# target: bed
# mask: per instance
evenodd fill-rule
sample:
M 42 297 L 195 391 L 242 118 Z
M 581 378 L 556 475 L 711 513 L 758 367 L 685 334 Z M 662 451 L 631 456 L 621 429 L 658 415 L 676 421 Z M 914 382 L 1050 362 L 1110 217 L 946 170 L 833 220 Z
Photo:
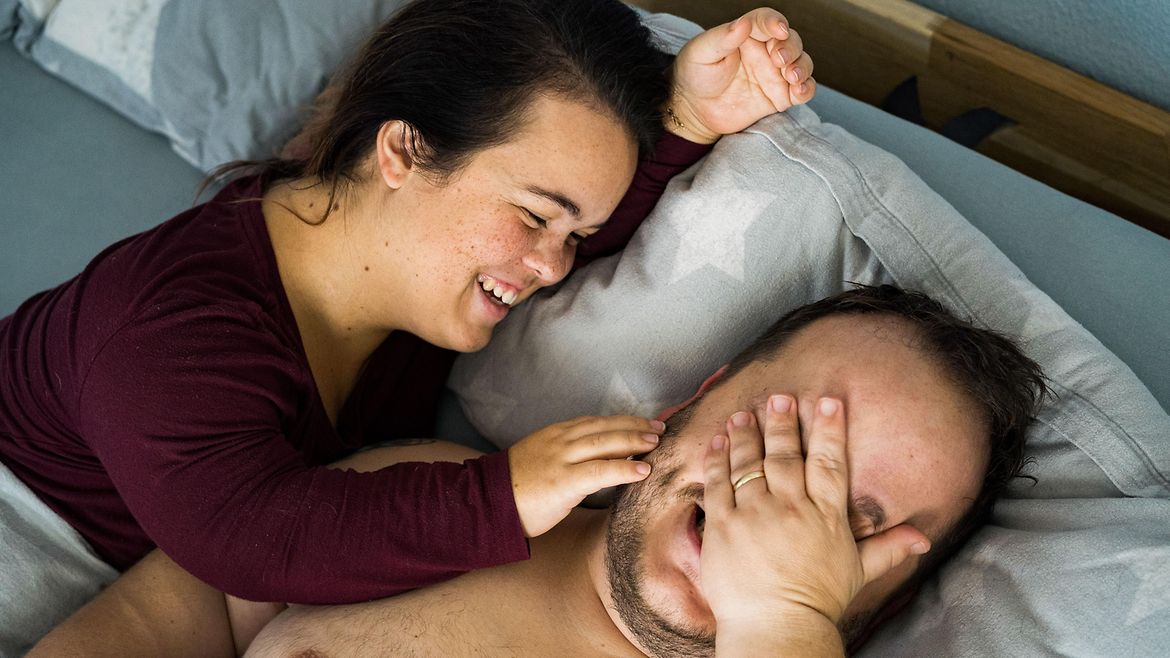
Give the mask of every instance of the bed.
M 845 222 L 832 225 L 834 243 L 867 250 L 878 278 L 920 281 L 892 259 L 906 244 L 850 223 L 835 173 L 846 162 L 870 180 L 867 168 L 892 154 L 907 166 L 908 191 L 923 182 L 941 198 L 902 224 L 926 260 L 970 243 L 1009 275 L 954 292 L 976 313 L 1012 313 L 995 296 L 1007 288 L 1019 292 L 1017 307 L 1041 309 L 1018 325 L 1043 352 L 1045 331 L 1072 337 L 1043 356 L 1068 372 L 1065 390 L 1077 409 L 1053 409 L 1033 447 L 1045 485 L 1013 494 L 990 527 L 861 652 L 872 655 L 1153 655 L 1170 644 L 1170 416 L 1170 294 L 1170 246 L 1162 213 L 1168 171 L 1165 113 L 1113 90 L 1106 93 L 1068 70 L 1045 62 L 1007 111 L 1029 119 L 980 150 L 1055 183 L 1068 173 L 1045 173 L 1027 162 L 1069 165 L 1064 139 L 1044 142 L 1074 111 L 1050 115 L 1053 80 L 1093 91 L 1082 99 L 1129 140 L 1123 162 L 1073 182 L 1098 181 L 1102 190 L 1081 194 L 1129 218 L 1087 204 L 946 138 L 823 85 L 810 110 L 775 119 L 722 149 L 728 162 L 743 148 L 797 175 L 818 175 L 826 200 L 839 202 Z M 228 156 L 267 155 L 295 132 L 307 105 L 346 53 L 336 43 L 354 42 L 397 3 L 356 3 L 350 12 L 325 11 L 305 3 L 282 3 L 280 16 L 228 2 L 175 0 L 136 3 L 134 13 L 118 2 L 0 0 L 0 172 L 4 187 L 0 242 L 0 314 L 12 311 L 25 297 L 74 275 L 101 248 L 190 206 L 203 171 Z M 881 101 L 894 79 L 867 98 L 866 72 L 920 64 L 937 73 L 939 26 L 956 47 L 990 39 L 907 3 L 793 1 L 777 4 L 802 32 L 825 77 L 836 65 L 824 51 L 864 50 L 869 68 L 839 82 L 864 100 Z M 531 363 L 500 365 L 530 333 L 509 326 L 490 350 L 462 361 L 440 420 L 440 434 L 484 447 L 510 441 L 495 431 L 500 405 L 482 394 L 484 377 L 498 386 L 520 381 Z M 574 407 L 549 405 L 550 413 L 619 411 L 664 401 L 721 355 L 697 350 L 670 381 L 564 382 L 599 394 L 573 401 Z M 620 276 L 633 258 L 656 248 L 648 235 L 623 259 L 611 260 L 533 305 L 532 324 L 570 298 L 585 299 L 598 278 Z M 643 2 L 644 7 L 711 24 L 740 12 L 740 2 Z M 667 15 L 646 18 L 668 47 L 698 28 Z M 837 148 L 828 160 L 785 143 L 785 135 L 829 142 Z M 596 348 L 558 344 L 548 328 L 535 360 Z M 977 89 L 963 88 L 950 108 L 926 111 L 936 117 L 970 109 Z M 684 192 L 701 188 L 700 169 L 688 173 L 675 208 L 688 208 Z M 824 291 L 815 286 L 785 288 L 787 303 Z M 1064 350 L 1092 351 L 1092 360 L 1068 364 Z M 989 73 L 999 98 L 1013 80 Z M 900 202 L 882 198 L 886 213 L 901 217 Z M 932 215 L 948 218 L 933 231 Z M 531 415 L 513 427 L 544 420 Z

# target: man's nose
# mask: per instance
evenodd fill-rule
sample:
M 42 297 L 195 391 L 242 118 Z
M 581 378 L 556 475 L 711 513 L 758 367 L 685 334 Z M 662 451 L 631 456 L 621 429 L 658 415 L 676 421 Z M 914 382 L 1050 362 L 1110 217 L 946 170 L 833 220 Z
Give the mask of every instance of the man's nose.
M 541 285 L 546 286 L 556 283 L 565 277 L 571 266 L 574 250 L 563 241 L 550 233 L 541 238 L 525 258 L 524 262 L 537 276 Z

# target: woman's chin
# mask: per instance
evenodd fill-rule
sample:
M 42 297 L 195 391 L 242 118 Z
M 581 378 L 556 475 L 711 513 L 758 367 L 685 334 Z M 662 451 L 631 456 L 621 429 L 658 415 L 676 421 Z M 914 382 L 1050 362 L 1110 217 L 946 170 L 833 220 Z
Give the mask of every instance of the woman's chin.
M 475 327 L 468 327 L 466 331 L 457 335 L 446 335 L 442 341 L 427 340 L 439 347 L 462 353 L 472 353 L 483 349 L 490 343 L 492 332 L 491 328 Z

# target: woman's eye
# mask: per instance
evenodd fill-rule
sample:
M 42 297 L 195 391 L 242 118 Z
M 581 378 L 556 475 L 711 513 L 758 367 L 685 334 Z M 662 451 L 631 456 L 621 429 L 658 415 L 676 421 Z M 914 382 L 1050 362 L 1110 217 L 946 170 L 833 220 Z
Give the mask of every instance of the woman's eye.
M 577 246 L 583 241 L 589 237 L 581 234 L 573 233 L 568 236 L 566 243 L 571 246 Z
M 541 228 L 547 227 L 548 221 L 529 210 L 525 208 L 523 210 L 526 215 L 535 223 L 536 227 Z

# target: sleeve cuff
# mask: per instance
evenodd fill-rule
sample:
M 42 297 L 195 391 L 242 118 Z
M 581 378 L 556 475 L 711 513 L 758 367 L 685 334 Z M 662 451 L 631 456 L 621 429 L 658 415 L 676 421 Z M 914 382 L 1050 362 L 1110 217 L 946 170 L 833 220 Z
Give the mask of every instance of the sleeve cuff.
M 492 561 L 499 564 L 527 559 L 530 555 L 529 545 L 521 524 L 513 493 L 507 450 L 488 454 L 471 461 L 478 461 L 481 469 L 485 489 L 489 502 L 488 516 L 494 543 L 490 552 L 496 557 Z
M 658 163 L 688 166 L 692 164 L 711 150 L 715 144 L 702 144 L 691 141 L 665 130 L 662 136 L 655 145 L 655 149 L 650 159 Z

